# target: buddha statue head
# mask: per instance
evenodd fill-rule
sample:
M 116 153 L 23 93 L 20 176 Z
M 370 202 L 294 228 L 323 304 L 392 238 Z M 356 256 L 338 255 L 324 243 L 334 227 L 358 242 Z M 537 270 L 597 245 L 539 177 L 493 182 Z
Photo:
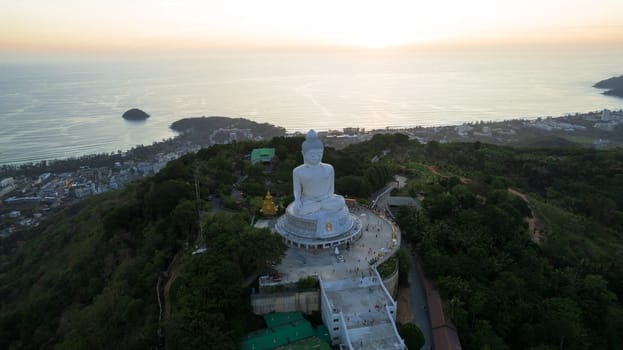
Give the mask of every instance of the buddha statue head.
M 301 147 L 305 165 L 318 165 L 322 161 L 323 151 L 324 148 L 322 142 L 318 138 L 317 133 L 312 129 L 307 133 L 306 140 L 302 143 Z

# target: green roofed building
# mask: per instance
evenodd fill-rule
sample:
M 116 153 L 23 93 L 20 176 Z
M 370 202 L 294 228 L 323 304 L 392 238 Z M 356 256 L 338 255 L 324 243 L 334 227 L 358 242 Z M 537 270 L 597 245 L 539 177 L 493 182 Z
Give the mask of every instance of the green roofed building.
M 331 350 L 331 346 L 327 343 L 316 337 L 310 337 L 294 343 L 274 349 L 277 350 Z
M 251 153 L 251 160 L 252 164 L 255 164 L 259 162 L 265 163 L 266 162 L 271 162 L 273 158 L 275 155 L 275 149 L 273 148 L 256 148 L 258 149 L 253 149 Z
M 274 328 L 295 322 L 300 321 L 306 321 L 303 317 L 301 312 L 286 312 L 282 313 L 273 313 L 262 315 L 266 323 L 268 328 Z
M 293 312 L 289 313 L 275 313 L 263 315 L 268 328 L 257 331 L 249 334 L 244 337 L 241 348 L 244 350 L 261 350 L 284 349 L 298 349 L 302 350 L 309 349 L 330 349 L 329 344 L 316 336 L 317 333 L 322 335 L 324 331 L 314 331 L 309 321 L 305 320 L 300 312 Z
M 321 325 L 315 328 L 315 337 L 328 344 L 332 343 L 331 342 L 331 338 L 328 330 L 326 326 L 325 325 Z

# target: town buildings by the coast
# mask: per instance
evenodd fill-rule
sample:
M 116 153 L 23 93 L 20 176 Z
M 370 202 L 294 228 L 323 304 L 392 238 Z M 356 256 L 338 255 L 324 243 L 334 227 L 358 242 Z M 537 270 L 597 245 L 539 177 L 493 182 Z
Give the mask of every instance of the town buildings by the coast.
M 137 179 L 154 174 L 164 167 L 168 161 L 178 158 L 182 154 L 177 152 L 165 154 L 159 154 L 151 161 L 137 162 L 131 159 L 121 162 L 116 162 L 115 166 L 93 168 L 82 166 L 74 171 L 59 173 L 46 172 L 38 176 L 24 176 L 8 177 L 1 180 L 0 185 L 0 237 L 7 237 L 20 228 L 36 227 L 50 209 L 75 202 L 95 194 L 116 190 Z
M 572 114 L 560 117 L 545 117 L 533 119 L 515 119 L 498 122 L 485 122 L 481 121 L 457 125 L 430 127 L 418 127 L 399 129 L 388 128 L 384 129 L 367 131 L 357 128 L 345 128 L 341 131 L 334 131 L 320 132 L 319 135 L 332 147 L 344 147 L 349 144 L 369 140 L 375 134 L 400 132 L 424 144 L 434 140 L 441 143 L 454 142 L 473 142 L 477 141 L 496 144 L 520 144 L 536 137 L 560 137 L 587 147 L 601 148 L 623 146 L 623 139 L 616 129 L 623 127 L 623 110 L 613 111 L 606 109 L 599 111 Z

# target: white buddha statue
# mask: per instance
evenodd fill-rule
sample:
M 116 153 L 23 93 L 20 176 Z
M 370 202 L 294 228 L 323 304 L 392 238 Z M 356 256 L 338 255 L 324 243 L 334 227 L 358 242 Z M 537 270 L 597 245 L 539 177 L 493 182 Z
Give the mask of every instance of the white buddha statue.
M 322 163 L 323 150 L 323 146 L 314 130 L 310 130 L 307 135 L 306 139 L 302 145 L 302 151 L 304 163 L 293 170 L 294 203 L 293 208 L 294 213 L 298 215 L 307 215 L 318 212 L 332 212 L 340 210 L 345 206 L 344 197 L 334 194 L 334 169 L 330 164 Z
M 293 190 L 295 201 L 288 205 L 284 215 L 280 217 L 275 225 L 275 229 L 281 234 L 289 245 L 310 248 L 321 248 L 332 247 L 339 242 L 343 243 L 352 239 L 361 233 L 360 221 L 350 213 L 343 197 L 338 195 L 334 194 L 334 170 L 332 166 L 321 162 L 323 154 L 323 146 L 314 130 L 310 130 L 302 146 L 302 152 L 305 163 L 293 169 Z

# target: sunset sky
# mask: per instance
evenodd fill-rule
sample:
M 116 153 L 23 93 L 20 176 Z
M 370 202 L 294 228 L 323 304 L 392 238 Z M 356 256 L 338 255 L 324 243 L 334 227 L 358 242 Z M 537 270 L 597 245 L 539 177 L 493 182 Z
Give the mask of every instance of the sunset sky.
M 281 0 L 100 0 L 0 0 L 0 52 L 45 52 L 192 49 L 261 47 L 348 46 L 374 48 L 410 45 L 458 45 L 490 43 L 549 44 L 623 44 L 623 1 L 619 0 L 414 0 L 317 0 L 311 1 Z

